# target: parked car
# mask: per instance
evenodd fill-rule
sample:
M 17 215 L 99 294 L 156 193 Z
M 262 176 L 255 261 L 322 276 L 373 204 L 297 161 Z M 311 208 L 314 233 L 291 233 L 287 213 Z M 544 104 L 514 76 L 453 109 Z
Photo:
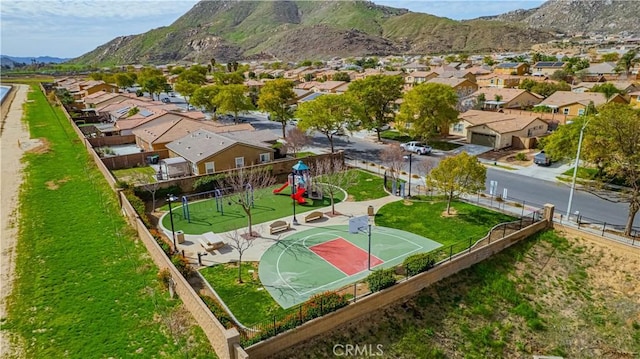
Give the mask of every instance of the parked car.
M 411 141 L 406 143 L 400 144 L 400 147 L 404 149 L 406 151 L 416 153 L 422 155 L 427 155 L 431 153 L 432 149 L 432 148 L 424 143 L 417 141 Z
M 533 162 L 538 165 L 541 166 L 550 166 L 552 162 L 550 157 L 546 155 L 545 151 L 542 151 L 534 155 L 534 159 Z

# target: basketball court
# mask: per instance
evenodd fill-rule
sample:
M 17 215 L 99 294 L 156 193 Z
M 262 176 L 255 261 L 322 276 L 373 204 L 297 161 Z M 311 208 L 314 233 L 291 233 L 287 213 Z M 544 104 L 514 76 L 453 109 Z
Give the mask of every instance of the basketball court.
M 315 294 L 337 289 L 365 278 L 372 270 L 392 267 L 402 262 L 406 257 L 417 253 L 428 252 L 441 247 L 441 244 L 426 238 L 401 230 L 383 227 L 371 226 L 371 256 L 369 256 L 369 229 L 365 222 L 355 228 L 344 225 L 309 229 L 291 235 L 279 241 L 268 249 L 260 259 L 259 274 L 262 284 L 283 308 L 291 307 L 307 300 Z

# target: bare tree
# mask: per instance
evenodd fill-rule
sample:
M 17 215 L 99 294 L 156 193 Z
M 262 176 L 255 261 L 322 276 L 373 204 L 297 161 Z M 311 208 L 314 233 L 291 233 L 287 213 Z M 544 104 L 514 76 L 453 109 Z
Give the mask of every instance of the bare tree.
M 294 157 L 296 157 L 297 153 L 311 142 L 309 136 L 303 131 L 296 127 L 287 130 L 285 147 L 288 154 L 290 150 Z
M 254 244 L 253 240 L 249 238 L 251 236 L 240 234 L 238 230 L 235 230 L 225 235 L 230 240 L 228 244 L 231 248 L 237 251 L 238 255 L 238 283 L 243 283 L 241 265 L 242 267 L 242 260 L 243 254 Z
M 137 172 L 133 177 L 133 180 L 136 185 L 138 185 L 146 191 L 150 193 L 152 198 L 152 207 L 151 212 L 154 212 L 156 207 L 156 193 L 159 188 L 160 183 L 149 176 L 149 175 Z
M 381 152 L 381 157 L 382 163 L 390 169 L 390 174 L 392 179 L 399 180 L 400 174 L 404 166 L 404 150 L 397 144 L 393 144 L 384 148 Z
M 418 163 L 417 170 L 416 172 L 422 176 L 425 180 L 425 195 L 427 190 L 430 190 L 428 188 L 426 179 L 434 168 L 438 166 L 438 162 L 435 158 L 427 157 Z
M 252 210 L 254 206 L 254 201 L 258 199 L 263 191 L 258 190 L 273 185 L 275 180 L 268 169 L 264 167 L 250 169 L 242 168 L 229 173 L 225 179 L 226 184 L 231 188 L 232 193 L 229 199 L 231 203 L 239 205 L 243 210 L 247 216 L 248 220 L 248 235 L 253 237 L 252 224 Z
M 310 167 L 315 178 L 314 185 L 316 185 L 322 190 L 323 195 L 327 195 L 330 199 L 332 211 L 332 214 L 335 215 L 335 196 L 342 191 L 342 187 L 346 187 L 352 185 L 356 179 L 356 173 L 348 168 L 342 157 L 330 157 L 318 161 Z

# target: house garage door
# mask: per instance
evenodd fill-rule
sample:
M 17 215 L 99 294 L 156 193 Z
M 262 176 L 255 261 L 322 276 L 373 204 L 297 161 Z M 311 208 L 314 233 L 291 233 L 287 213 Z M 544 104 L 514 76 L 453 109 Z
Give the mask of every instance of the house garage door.
M 471 143 L 473 144 L 491 147 L 495 149 L 496 136 L 494 135 L 490 135 L 478 133 L 473 132 L 471 136 Z

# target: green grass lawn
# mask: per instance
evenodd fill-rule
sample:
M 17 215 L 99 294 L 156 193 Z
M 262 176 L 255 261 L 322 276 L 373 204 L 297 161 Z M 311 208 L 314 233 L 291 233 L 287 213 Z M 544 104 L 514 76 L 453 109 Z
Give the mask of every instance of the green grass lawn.
M 113 170 L 111 171 L 114 176 L 117 180 L 125 181 L 131 183 L 141 182 L 144 183 L 152 183 L 157 181 L 155 175 L 155 170 L 149 166 L 143 167 L 137 167 L 125 169 Z M 137 181 L 140 177 L 141 181 Z
M 429 141 L 428 140 L 429 147 L 430 146 L 434 149 L 445 151 L 448 151 L 461 147 L 462 145 L 445 141 L 433 140 Z
M 228 198 L 223 198 L 222 204 L 223 208 L 223 213 L 216 211 L 216 203 L 214 199 L 203 200 L 189 203 L 190 223 L 183 215 L 183 210 L 179 201 L 175 206 L 173 211 L 174 229 L 183 231 L 188 234 L 200 234 L 211 231 L 218 233 L 247 227 L 247 216 L 239 205 L 231 204 Z M 291 192 L 290 187 L 285 188 L 280 194 L 272 194 L 273 189 L 280 188 L 282 184 L 254 191 L 255 208 L 252 209 L 252 221 L 254 225 L 293 215 L 293 201 L 290 196 Z M 306 199 L 307 204 L 301 205 L 296 203 L 296 215 L 330 206 L 330 199 L 326 197 L 322 200 Z M 164 216 L 162 223 L 165 228 L 171 228 L 169 216 Z M 343 193 L 339 192 L 335 202 L 344 200 Z M 168 210 L 166 205 L 161 209 Z
M 491 211 L 471 204 L 460 202 L 452 202 L 452 207 L 457 212 L 457 216 L 443 217 L 442 213 L 446 210 L 446 201 L 428 202 L 397 201 L 381 207 L 375 218 L 376 225 L 400 229 L 420 235 L 438 242 L 446 246 L 452 245 L 458 242 L 479 239 L 486 235 L 491 228 L 499 223 L 512 221 L 516 219 L 501 213 Z
M 236 264 L 223 264 L 205 268 L 200 271 L 203 276 L 212 286 L 232 312 L 237 319 L 245 326 L 252 326 L 262 323 L 276 315 L 280 318 L 286 311 L 279 306 L 270 295 L 268 291 L 263 288 L 257 276 L 258 267 L 256 262 L 242 263 L 242 274 L 243 284 L 238 284 L 238 268 Z M 249 273 L 248 270 L 253 270 L 255 275 Z
M 593 180 L 591 179 L 596 179 L 598 173 L 598 169 L 592 168 L 578 167 L 577 175 L 577 178 L 586 179 Z M 573 176 L 574 170 L 575 167 L 571 167 L 571 168 L 562 173 L 562 175 L 567 176 Z
M 384 191 L 383 187 L 384 181 L 382 177 L 365 171 L 354 169 L 355 177 L 353 184 L 344 188 L 355 201 L 362 201 L 371 200 L 384 197 L 388 195 L 388 193 Z
M 16 274 L 13 291 L 7 300 L 8 313 L 1 323 L 1 330 L 8 332 L 24 358 L 53 358 L 74 357 L 79 358 L 168 357 L 215 358 L 201 328 L 187 322 L 181 330 L 173 331 L 166 324 L 182 315 L 180 300 L 171 299 L 157 279 L 158 269 L 149 257 L 146 250 L 122 217 L 116 197 L 84 149 L 83 142 L 76 136 L 60 109 L 52 109 L 37 86 L 33 86 L 24 107 L 32 138 L 46 139 L 47 146 L 43 151 L 25 154 L 25 179 L 20 194 L 19 236 L 16 249 Z

